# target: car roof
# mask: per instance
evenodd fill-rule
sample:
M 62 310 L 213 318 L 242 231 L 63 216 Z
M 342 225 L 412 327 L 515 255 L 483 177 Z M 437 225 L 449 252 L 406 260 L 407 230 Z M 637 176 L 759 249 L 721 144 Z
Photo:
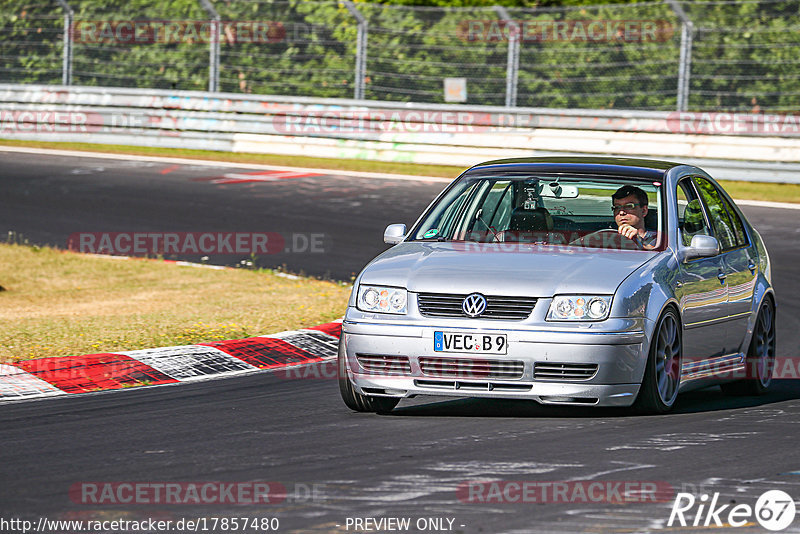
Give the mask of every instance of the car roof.
M 522 172 L 534 170 L 538 172 L 566 172 L 582 174 L 603 174 L 636 177 L 650 179 L 660 179 L 671 168 L 683 165 L 679 163 L 657 160 L 630 158 L 598 157 L 540 157 L 501 159 L 484 162 L 472 167 L 466 174 L 479 173 L 484 170 L 502 168 L 510 172 Z

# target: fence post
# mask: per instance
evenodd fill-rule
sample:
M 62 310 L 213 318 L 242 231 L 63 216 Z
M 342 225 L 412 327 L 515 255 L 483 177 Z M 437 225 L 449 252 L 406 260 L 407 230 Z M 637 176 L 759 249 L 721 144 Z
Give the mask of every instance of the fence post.
M 62 74 L 62 85 L 72 85 L 72 29 L 74 13 L 72 9 L 65 0 L 57 0 L 64 12 L 64 24 L 63 47 Z
M 681 21 L 681 37 L 677 91 L 677 111 L 687 111 L 688 105 L 690 87 L 689 83 L 691 74 L 691 62 L 694 32 L 694 25 L 679 3 L 675 0 L 666 0 L 666 1 Z
M 520 27 L 510 16 L 506 8 L 502 6 L 493 6 L 500 19 L 506 22 L 507 26 L 508 40 L 508 47 L 506 85 L 505 104 L 506 107 L 516 107 L 517 103 L 517 94 L 520 56 Z
M 209 92 L 217 92 L 219 89 L 219 70 L 221 30 L 220 25 L 221 18 L 209 0 L 200 0 L 201 5 L 211 18 L 211 29 L 209 55 Z
M 358 10 L 351 0 L 345 0 L 343 3 L 352 16 L 357 20 L 357 44 L 356 53 L 354 89 L 354 98 L 357 100 L 363 100 L 365 96 L 364 80 L 366 76 L 367 44 L 368 28 L 368 21 Z
M 689 92 L 690 88 L 689 84 L 691 72 L 691 63 L 693 44 L 694 24 L 690 21 L 682 24 L 681 39 L 681 63 L 679 71 L 678 111 L 686 111 L 688 106 Z

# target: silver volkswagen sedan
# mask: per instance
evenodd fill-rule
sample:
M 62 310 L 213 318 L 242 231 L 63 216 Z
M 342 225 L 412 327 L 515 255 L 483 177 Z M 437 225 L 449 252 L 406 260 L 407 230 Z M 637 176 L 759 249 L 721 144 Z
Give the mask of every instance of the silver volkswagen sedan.
M 544 404 L 633 408 L 646 414 L 670 411 L 679 392 L 719 384 L 728 394 L 763 394 L 771 384 L 775 355 L 775 301 L 769 258 L 761 237 L 718 183 L 698 167 L 661 161 L 609 158 L 530 158 L 492 161 L 472 167 L 451 183 L 431 204 L 408 232 L 404 224 L 389 225 L 383 239 L 394 246 L 369 263 L 356 279 L 344 321 L 339 350 L 339 385 L 345 405 L 356 411 L 388 412 L 403 398 L 420 395 L 528 399 Z

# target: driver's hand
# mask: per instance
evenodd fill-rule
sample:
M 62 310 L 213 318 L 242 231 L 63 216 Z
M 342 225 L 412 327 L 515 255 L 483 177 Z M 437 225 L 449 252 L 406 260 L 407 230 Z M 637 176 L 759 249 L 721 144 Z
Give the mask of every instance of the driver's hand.
M 628 224 L 623 224 L 618 227 L 618 233 L 630 239 L 634 239 L 638 234 L 638 229 Z

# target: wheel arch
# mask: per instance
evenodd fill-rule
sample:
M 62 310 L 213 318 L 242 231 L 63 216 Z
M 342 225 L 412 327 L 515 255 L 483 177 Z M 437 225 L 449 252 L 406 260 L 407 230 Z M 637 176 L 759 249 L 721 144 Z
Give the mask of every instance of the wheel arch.
M 683 321 L 677 301 L 673 298 L 666 300 L 660 308 L 657 317 L 652 321 L 652 326 L 648 328 L 648 342 L 646 351 L 642 351 L 646 356 L 641 386 L 633 405 L 636 412 L 648 414 L 658 414 L 670 411 L 680 391 L 683 359 Z M 665 317 L 669 311 L 677 323 L 677 334 L 680 344 L 680 358 L 676 381 L 674 385 L 674 389 L 669 402 L 664 400 L 660 391 L 660 381 L 657 376 L 656 357 L 655 353 L 657 333 Z
M 684 330 L 684 323 L 682 314 L 679 303 L 675 297 L 671 297 L 663 303 L 655 320 L 649 335 L 648 354 L 652 343 L 652 338 L 656 327 L 668 309 L 672 309 L 675 313 L 678 323 L 678 325 L 682 341 Z M 681 347 L 681 351 L 683 352 L 683 347 Z M 681 358 L 683 358 L 683 354 L 681 354 Z
M 777 315 L 777 301 L 775 297 L 774 290 L 772 286 L 768 284 L 761 278 L 760 284 L 758 281 L 753 300 L 753 306 L 747 324 L 747 332 L 741 346 L 744 351 L 750 346 L 758 314 L 763 304 L 768 301 L 770 302 L 775 316 Z

